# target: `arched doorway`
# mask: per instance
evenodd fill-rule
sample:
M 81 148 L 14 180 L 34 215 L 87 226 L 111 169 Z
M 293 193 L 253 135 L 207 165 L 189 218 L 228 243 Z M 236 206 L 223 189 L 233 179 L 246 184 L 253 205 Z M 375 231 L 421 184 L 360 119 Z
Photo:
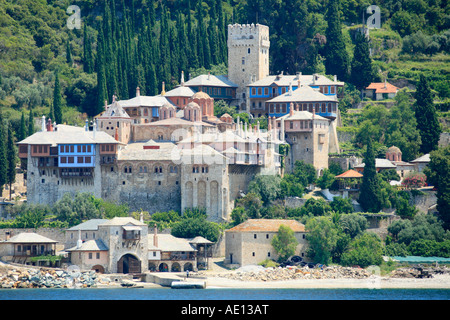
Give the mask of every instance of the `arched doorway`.
M 126 273 L 124 274 L 131 273 L 141 273 L 141 264 L 138 258 L 130 254 L 123 255 L 118 262 L 117 270 L 118 268 L 118 273 Z
M 179 263 L 176 262 L 172 264 L 171 268 L 171 272 L 179 272 L 181 271 L 181 267 Z
M 184 266 L 184 271 L 189 271 L 187 270 L 192 271 L 193 271 L 193 267 L 192 263 L 186 263 Z
M 158 270 L 160 271 L 158 272 L 167 272 L 169 271 L 168 266 L 166 263 L 161 263 L 159 266 Z
M 105 271 L 103 266 L 99 265 L 94 265 L 96 266 L 93 266 L 91 270 L 93 270 L 97 272 L 98 273 L 99 273 L 103 274 Z

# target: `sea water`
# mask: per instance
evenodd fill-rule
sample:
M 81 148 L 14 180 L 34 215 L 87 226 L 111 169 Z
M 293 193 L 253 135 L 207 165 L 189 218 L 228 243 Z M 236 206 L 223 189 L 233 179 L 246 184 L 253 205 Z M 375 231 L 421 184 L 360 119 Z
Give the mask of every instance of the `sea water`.
M 296 289 L 234 289 L 230 288 L 210 289 L 181 289 L 159 288 L 123 288 L 107 289 L 101 288 L 73 289 L 58 289 L 47 288 L 43 289 L 0 289 L 0 301 L 5 300 L 186 300 L 193 301 L 216 300 L 228 300 L 232 301 L 243 300 L 258 300 L 262 301 L 279 300 L 450 300 L 450 289 Z

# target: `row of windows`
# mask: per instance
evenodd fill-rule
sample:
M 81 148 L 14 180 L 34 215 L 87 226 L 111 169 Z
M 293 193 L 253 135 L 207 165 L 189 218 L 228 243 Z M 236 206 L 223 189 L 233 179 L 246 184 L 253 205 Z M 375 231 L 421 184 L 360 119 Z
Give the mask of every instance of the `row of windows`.
M 201 167 L 197 166 L 195 166 L 192 168 L 192 172 L 195 173 L 208 173 L 209 171 L 208 167 L 206 166 Z
M 148 171 L 148 167 L 146 166 L 139 166 L 138 172 L 141 173 L 147 173 Z M 163 173 L 163 167 L 161 166 L 155 166 L 153 170 L 154 173 Z M 178 167 L 174 166 L 169 166 L 168 171 L 171 173 L 178 173 Z M 123 170 L 125 174 L 126 173 L 132 173 L 133 170 L 131 166 L 125 166 Z
M 314 111 L 318 113 L 335 113 L 336 111 L 336 104 L 332 103 L 300 103 L 302 104 L 298 104 L 300 112 L 301 111 L 308 111 L 312 113 L 314 107 Z M 279 104 L 275 104 L 271 103 L 270 105 L 269 103 L 269 112 L 272 113 L 287 113 L 288 111 L 288 105 L 290 109 L 289 104 L 285 103 Z
M 61 158 L 60 156 L 60 162 L 61 164 L 65 164 L 67 163 L 71 164 L 75 163 L 75 159 L 76 159 L 76 163 L 83 164 L 83 163 L 90 164 L 92 163 L 92 157 L 85 157 L 81 156 L 75 157 L 66 157 L 62 156 Z
M 76 145 L 78 146 L 72 145 L 61 145 L 59 146 L 60 150 L 60 153 L 74 153 L 75 151 L 75 149 L 77 149 L 77 151 L 75 152 L 81 153 L 90 153 L 92 149 L 92 146 L 90 145 Z M 76 148 L 74 147 L 78 147 Z

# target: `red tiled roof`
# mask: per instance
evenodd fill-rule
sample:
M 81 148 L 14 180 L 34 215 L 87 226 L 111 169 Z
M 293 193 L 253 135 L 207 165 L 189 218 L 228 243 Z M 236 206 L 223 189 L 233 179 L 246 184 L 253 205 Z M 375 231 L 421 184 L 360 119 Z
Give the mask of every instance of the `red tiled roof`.
M 374 89 L 376 93 L 396 93 L 399 88 L 391 84 L 386 82 L 387 83 L 381 82 L 383 83 L 371 83 L 366 89 L 371 90 L 369 89 Z
M 351 169 L 339 175 L 335 176 L 335 178 L 359 178 L 364 176 L 358 172 L 354 170 Z
M 295 232 L 305 232 L 305 226 L 299 222 L 295 220 L 273 219 L 250 219 L 226 231 L 241 232 L 278 232 L 280 225 L 286 225 Z

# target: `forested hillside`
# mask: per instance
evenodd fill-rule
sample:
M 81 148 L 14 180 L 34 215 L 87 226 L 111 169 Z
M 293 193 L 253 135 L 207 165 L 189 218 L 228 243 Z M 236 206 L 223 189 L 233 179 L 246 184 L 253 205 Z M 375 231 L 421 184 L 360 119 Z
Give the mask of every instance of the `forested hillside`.
M 374 4 L 381 8 L 381 29 L 370 31 L 370 49 L 372 53 L 373 80 L 382 81 L 386 78 L 416 85 L 421 72 L 429 77 L 435 100 L 444 102 L 450 98 L 449 78 L 450 16 L 448 1 L 439 0 L 387 1 L 347 0 L 285 0 L 229 0 L 225 1 L 175 0 L 152 1 L 148 0 L 83 0 L 74 2 L 69 0 L 0 0 L 0 104 L 5 118 L 10 119 L 17 132 L 20 125 L 21 113 L 32 111 L 34 116 L 53 115 L 55 75 L 59 74 L 62 101 L 55 107 L 62 108 L 62 122 L 82 122 L 80 112 L 92 116 L 100 112 L 105 99 L 110 102 L 114 93 L 120 100 L 134 97 L 136 87 L 140 86 L 142 95 L 158 94 L 164 81 L 167 90 L 178 84 L 182 70 L 187 74 L 213 68 L 226 71 L 227 57 L 227 25 L 231 23 L 260 23 L 270 26 L 270 73 L 282 72 L 292 74 L 299 71 L 308 74 L 315 72 L 334 74 L 328 65 L 330 52 L 336 53 L 337 47 L 332 47 L 336 35 L 330 32 L 342 32 L 338 36 L 345 44 L 344 52 L 340 53 L 347 68 L 339 78 L 350 83 L 355 82 L 351 70 L 356 44 L 355 30 L 361 25 L 367 6 Z M 73 13 L 67 10 L 73 4 L 80 8 L 81 28 L 68 29 L 67 22 Z M 327 27 L 331 23 L 337 26 L 334 31 Z

